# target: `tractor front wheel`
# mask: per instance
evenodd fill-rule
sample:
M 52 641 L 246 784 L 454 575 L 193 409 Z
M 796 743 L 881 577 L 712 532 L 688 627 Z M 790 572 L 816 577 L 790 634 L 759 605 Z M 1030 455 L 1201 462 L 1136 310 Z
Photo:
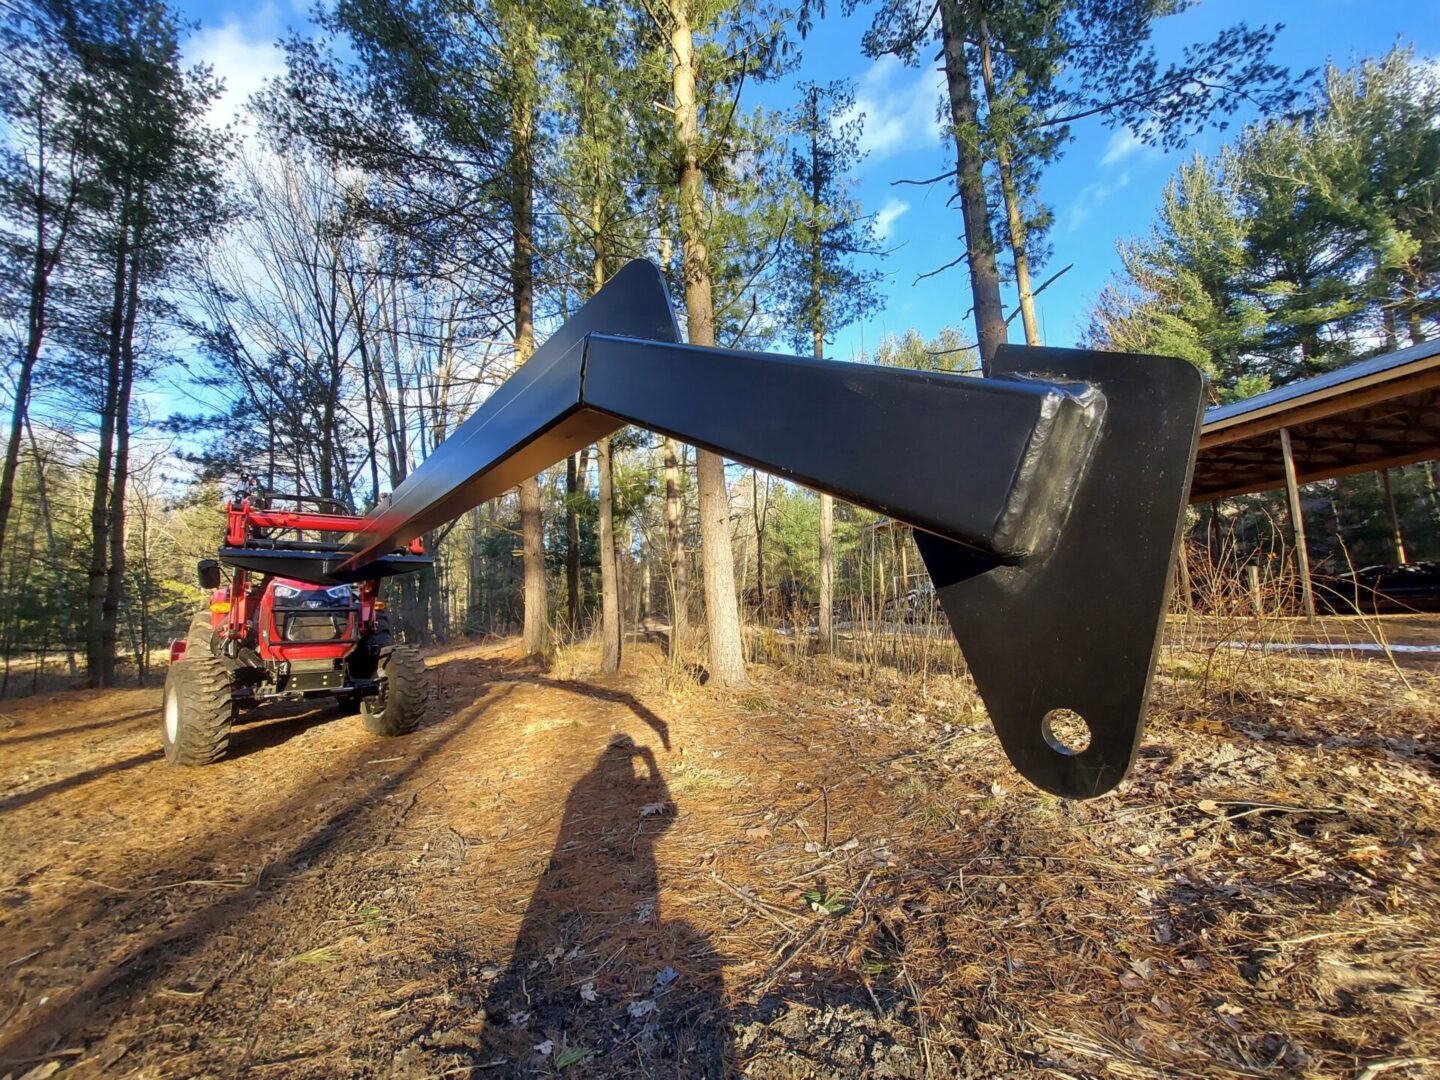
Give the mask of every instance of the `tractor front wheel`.
M 235 713 L 230 676 L 219 659 L 206 654 L 186 655 L 169 667 L 165 684 L 163 706 L 162 743 L 166 758 L 171 764 L 191 766 L 210 764 L 223 758 L 227 752 L 230 733 Z
M 413 732 L 423 720 L 428 698 L 428 679 L 423 659 L 416 649 L 397 645 L 382 654 L 379 667 L 380 691 L 379 696 L 362 700 L 360 710 L 365 727 L 370 733 L 386 736 L 397 736 Z
M 187 655 L 191 655 L 191 649 L 201 654 L 210 654 L 214 633 L 211 623 L 211 616 L 207 609 L 194 615 L 188 628 L 185 640 Z

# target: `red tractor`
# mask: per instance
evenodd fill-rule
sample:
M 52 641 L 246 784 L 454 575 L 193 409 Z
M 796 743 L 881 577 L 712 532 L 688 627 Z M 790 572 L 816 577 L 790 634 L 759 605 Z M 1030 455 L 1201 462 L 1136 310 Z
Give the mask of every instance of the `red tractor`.
M 417 571 L 432 564 L 418 539 L 351 572 L 341 569 L 349 553 L 338 538 L 366 530 L 366 518 L 343 513 L 329 501 L 263 491 L 250 481 L 226 505 L 227 529 L 218 557 L 199 562 L 199 584 L 211 593 L 208 608 L 194 615 L 185 640 L 173 642 L 164 693 L 162 740 L 166 758 L 174 765 L 204 765 L 220 760 L 228 749 L 231 728 L 239 711 L 278 701 L 336 700 L 343 715 L 359 712 L 368 731 L 392 737 L 413 731 L 423 719 L 429 687 L 423 659 L 416 649 L 392 643 L 380 587 L 384 577 Z M 228 584 L 223 580 L 222 565 L 231 569 Z

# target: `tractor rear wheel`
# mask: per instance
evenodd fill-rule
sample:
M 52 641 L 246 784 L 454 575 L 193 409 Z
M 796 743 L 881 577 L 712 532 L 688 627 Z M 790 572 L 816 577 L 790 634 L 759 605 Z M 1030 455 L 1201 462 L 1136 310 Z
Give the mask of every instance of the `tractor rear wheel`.
M 196 613 L 192 618 L 185 638 L 187 655 L 193 650 L 200 654 L 210 654 L 213 636 L 210 613 L 206 610 Z
M 402 645 L 387 650 L 382 656 L 379 664 L 380 690 L 379 696 L 362 700 L 360 710 L 365 727 L 370 733 L 386 736 L 397 736 L 413 732 L 423 720 L 428 698 L 428 679 L 423 659 L 417 650 Z
M 166 758 L 171 764 L 191 766 L 210 764 L 225 757 L 235 712 L 231 678 L 220 660 L 206 653 L 184 657 L 170 666 L 167 674 L 163 702 L 162 744 Z

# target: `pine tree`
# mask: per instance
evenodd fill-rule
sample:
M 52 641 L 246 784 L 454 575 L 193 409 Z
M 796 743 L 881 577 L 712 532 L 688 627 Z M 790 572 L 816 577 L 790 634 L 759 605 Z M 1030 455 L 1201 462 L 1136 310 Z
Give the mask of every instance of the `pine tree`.
M 794 221 L 782 249 L 779 275 L 782 310 L 790 341 L 797 351 L 810 350 L 817 359 L 823 357 L 827 342 L 876 302 L 877 271 L 856 269 L 856 258 L 877 255 L 878 243 L 872 225 L 851 192 L 846 177 L 859 161 L 857 146 L 864 118 L 854 115 L 854 93 L 845 82 L 822 86 L 810 82 L 799 87 L 800 101 L 789 116 L 794 140 L 789 157 L 795 204 Z M 833 646 L 834 546 L 834 499 L 821 493 L 819 504 L 818 630 L 821 647 L 827 650 Z
M 783 26 L 778 15 L 749 0 L 703 5 L 686 0 L 669 0 L 659 11 L 645 10 L 660 38 L 656 44 L 669 75 L 670 162 L 675 182 L 689 343 L 709 346 L 717 343 L 717 271 L 737 253 L 712 244 L 722 188 L 742 156 L 753 149 L 753 132 L 736 107 L 736 96 L 745 80 L 767 78 L 782 69 Z M 724 462 L 718 454 L 696 449 L 704 592 L 711 678 L 720 686 L 735 688 L 748 685 L 735 582 Z M 721 317 L 734 312 L 729 304 L 720 306 Z M 742 317 L 737 333 L 743 333 L 749 322 Z
M 892 54 L 913 63 L 932 42 L 939 45 L 946 79 L 949 126 L 956 152 L 956 168 L 924 183 L 954 179 L 964 224 L 965 252 L 953 262 L 968 265 L 980 353 L 986 364 L 1009 335 L 1002 303 L 989 170 L 997 172 L 1016 270 L 1028 281 L 1031 237 L 1049 216 L 1032 203 L 1041 172 L 1060 152 L 1072 124 L 1092 117 L 1130 129 L 1139 139 L 1176 148 L 1201 127 L 1223 123 L 1243 103 L 1256 103 L 1263 109 L 1284 108 L 1294 97 L 1288 72 L 1268 62 L 1275 32 L 1266 27 L 1251 31 L 1243 24 L 1224 30 L 1209 42 L 1187 46 L 1180 61 L 1161 68 L 1149 39 L 1156 20 L 1179 10 L 1181 5 L 1140 0 L 1050 0 L 1040 4 L 970 0 L 882 0 L 864 43 L 869 56 Z M 1022 311 L 1034 295 L 1022 281 Z

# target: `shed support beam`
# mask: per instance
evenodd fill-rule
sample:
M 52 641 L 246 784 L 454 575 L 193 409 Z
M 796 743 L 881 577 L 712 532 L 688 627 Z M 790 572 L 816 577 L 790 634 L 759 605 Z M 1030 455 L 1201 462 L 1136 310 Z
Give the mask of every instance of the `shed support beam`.
M 1315 616 L 1315 609 L 1304 523 L 1289 429 L 1282 427 L 1279 431 L 1284 465 L 1285 485 L 1302 595 L 1302 605 L 1306 617 L 1313 620 Z

